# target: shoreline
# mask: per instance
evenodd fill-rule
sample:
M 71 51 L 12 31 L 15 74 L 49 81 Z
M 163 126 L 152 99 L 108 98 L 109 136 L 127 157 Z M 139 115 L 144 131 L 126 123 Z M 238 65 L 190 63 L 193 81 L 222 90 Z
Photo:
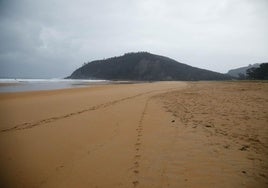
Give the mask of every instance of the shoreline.
M 181 82 L 190 83 L 194 82 L 201 83 L 237 83 L 235 82 L 242 83 L 268 83 L 268 81 L 262 80 L 244 80 L 216 81 L 218 80 L 212 81 L 128 81 L 120 80 L 122 81 L 108 80 L 73 80 L 68 80 L 62 79 L 64 80 L 44 79 L 33 79 L 37 81 L 30 81 L 31 79 L 13 79 L 17 81 L 16 82 L 4 81 L 0 82 L 0 95 L 3 94 L 8 94 L 26 92 L 31 92 L 48 91 L 59 90 L 72 89 L 90 87 L 104 85 L 109 85 L 132 84 L 152 83 L 169 82 Z M 18 81 L 20 80 L 30 80 L 28 81 Z M 6 80 L 14 80 L 12 79 L 3 79 Z
M 14 93 L 24 92 L 41 91 L 57 90 L 68 89 L 77 88 L 97 86 L 99 85 L 128 84 L 145 83 L 149 83 L 151 82 L 141 81 L 121 81 L 99 80 L 70 80 L 64 79 L 60 80 L 50 79 L 15 79 L 17 80 L 10 79 L 11 81 L 5 81 L 9 79 L 4 79 L 4 80 L 0 81 L 0 94 L 3 93 L 9 93 L 7 94 Z

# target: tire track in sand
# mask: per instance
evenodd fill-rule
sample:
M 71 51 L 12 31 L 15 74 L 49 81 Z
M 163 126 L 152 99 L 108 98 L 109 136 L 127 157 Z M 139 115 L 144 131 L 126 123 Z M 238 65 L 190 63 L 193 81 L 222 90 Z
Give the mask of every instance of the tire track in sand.
M 162 91 L 160 90 L 152 90 L 154 91 L 150 91 L 142 93 L 141 93 L 131 96 L 123 98 L 105 103 L 97 105 L 78 111 L 70 113 L 63 115 L 52 117 L 45 119 L 33 122 L 27 122 L 20 124 L 14 126 L 10 128 L 0 130 L 0 133 L 14 131 L 28 129 L 34 128 L 34 127 L 57 121 L 63 119 L 68 118 L 87 112 L 98 110 L 100 109 L 109 107 L 121 102 L 132 99 L 148 94 L 159 91 Z
M 139 180 L 140 166 L 140 162 L 142 155 L 141 156 L 142 140 L 144 126 L 143 123 L 145 115 L 146 115 L 146 111 L 148 107 L 148 104 L 150 99 L 149 97 L 146 101 L 144 108 L 140 117 L 140 119 L 138 125 L 136 129 L 136 142 L 134 148 L 135 146 L 135 152 L 133 166 L 132 170 L 133 168 L 134 179 L 132 182 L 133 186 L 136 187 L 140 184 Z

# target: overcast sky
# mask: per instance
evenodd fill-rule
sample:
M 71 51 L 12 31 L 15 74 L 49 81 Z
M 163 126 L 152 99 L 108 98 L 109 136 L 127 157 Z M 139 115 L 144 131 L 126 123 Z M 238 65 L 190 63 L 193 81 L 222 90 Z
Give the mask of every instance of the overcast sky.
M 268 62 L 268 0 L 0 0 L 0 77 L 27 77 L 46 78 L 65 77 L 85 62 L 109 57 L 122 55 L 127 52 L 145 51 L 170 57 L 180 62 L 194 66 L 224 73 L 230 69 L 250 64 Z

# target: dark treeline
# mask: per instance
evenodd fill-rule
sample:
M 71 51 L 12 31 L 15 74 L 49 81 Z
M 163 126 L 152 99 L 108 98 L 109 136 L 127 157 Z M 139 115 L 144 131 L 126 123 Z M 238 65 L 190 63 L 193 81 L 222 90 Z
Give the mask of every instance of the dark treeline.
M 245 77 L 246 79 L 259 80 L 268 80 L 268 63 L 262 63 L 259 67 L 255 67 L 248 69 L 246 73 L 246 77 Z M 242 76 L 243 75 L 239 76 L 242 77 Z

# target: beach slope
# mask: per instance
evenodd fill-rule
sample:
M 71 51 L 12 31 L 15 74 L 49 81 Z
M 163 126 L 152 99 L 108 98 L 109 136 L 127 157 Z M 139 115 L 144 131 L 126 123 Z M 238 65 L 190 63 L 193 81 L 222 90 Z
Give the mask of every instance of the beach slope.
M 268 83 L 212 82 L 156 82 L 154 83 L 106 85 L 85 88 L 5 94 L 0 94 L 0 187 L 129 187 L 255 187 L 267 187 L 268 167 L 267 163 L 268 153 Z

